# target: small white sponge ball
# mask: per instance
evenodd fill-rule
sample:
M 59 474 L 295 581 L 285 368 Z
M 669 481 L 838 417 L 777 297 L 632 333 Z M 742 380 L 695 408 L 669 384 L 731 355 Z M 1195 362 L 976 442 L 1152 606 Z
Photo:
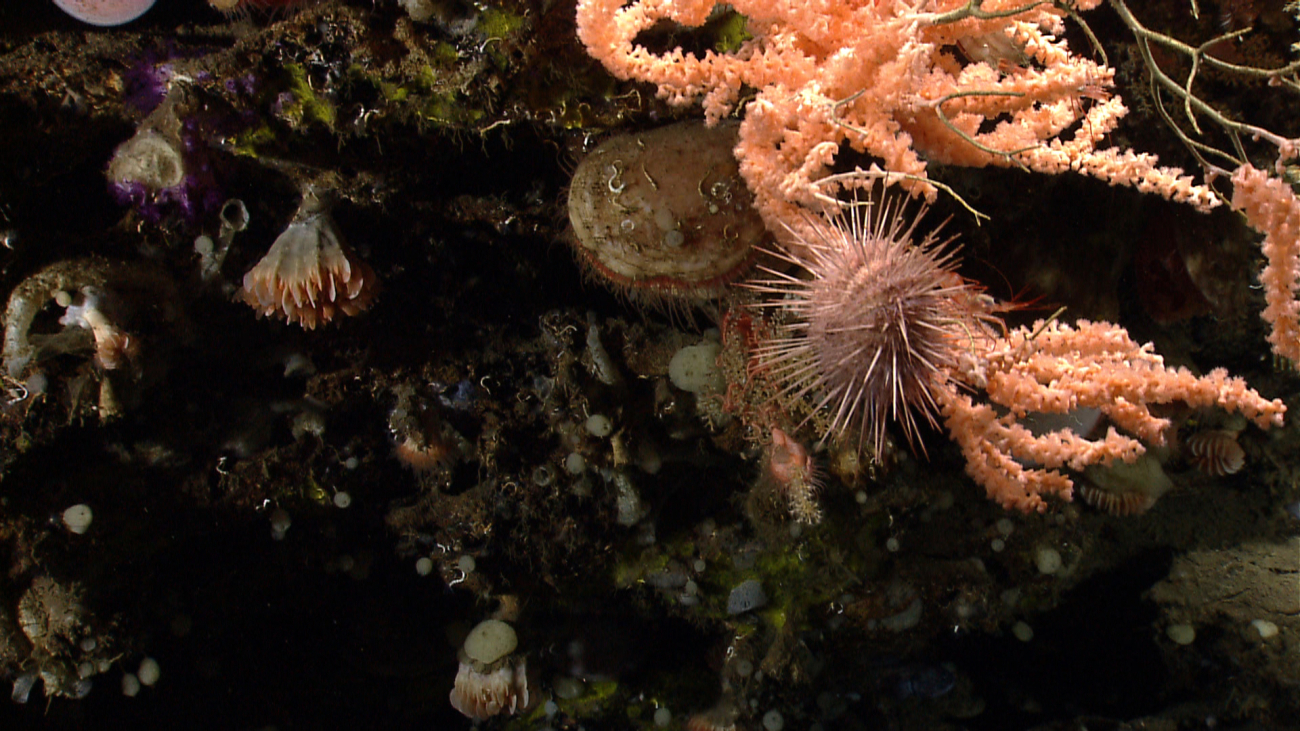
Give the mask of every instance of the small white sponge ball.
M 713 342 L 704 342 L 699 344 L 684 347 L 675 353 L 669 364 L 669 377 L 674 386 L 682 390 L 698 394 L 705 392 L 719 392 L 725 389 L 725 381 L 716 364 L 721 348 L 720 344 Z
M 80 535 L 86 533 L 91 524 L 93 517 L 92 509 L 87 504 L 78 504 L 70 507 L 65 510 L 62 516 L 63 523 L 71 533 Z
M 517 648 L 517 635 L 510 625 L 500 620 L 488 619 L 475 626 L 467 636 L 463 646 L 466 656 L 472 660 L 483 665 L 489 665 L 512 653 Z
M 158 662 L 154 659 L 150 657 L 145 657 L 141 662 L 136 674 L 138 679 L 139 683 L 145 686 L 152 686 L 156 684 L 160 678 L 160 667 Z

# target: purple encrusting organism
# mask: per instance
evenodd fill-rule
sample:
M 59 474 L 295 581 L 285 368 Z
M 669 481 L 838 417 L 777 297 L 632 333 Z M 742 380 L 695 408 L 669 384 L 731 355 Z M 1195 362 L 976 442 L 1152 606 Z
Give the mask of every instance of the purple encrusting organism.
M 165 98 L 171 81 L 176 72 L 173 63 L 159 63 L 155 53 L 150 52 L 139 62 L 130 67 L 124 74 L 125 96 L 124 101 L 127 107 L 143 114 L 148 114 L 155 110 Z
M 209 166 L 205 164 L 198 170 L 185 175 L 180 184 L 159 189 L 153 189 L 147 184 L 138 180 L 110 181 L 110 190 L 118 204 L 131 206 L 148 222 L 157 224 L 174 212 L 188 223 L 195 223 L 205 215 L 218 209 L 226 197 L 217 186 Z
M 222 89 L 234 97 L 253 97 L 259 87 L 253 74 L 220 80 L 203 71 L 191 76 L 184 70 L 184 59 L 208 54 L 208 49 L 178 50 L 170 43 L 162 49 L 144 53 L 126 74 L 126 104 L 148 115 L 139 126 L 135 135 L 116 149 L 107 171 L 111 193 L 120 204 L 132 206 L 145 220 L 155 224 L 173 216 L 191 224 L 218 210 L 226 198 L 219 182 L 211 140 L 233 137 L 257 119 L 251 109 L 240 110 L 236 100 L 234 109 L 223 113 L 208 105 L 194 113 L 189 88 Z
M 214 174 L 212 157 L 201 124 L 193 119 L 178 124 L 173 104 L 165 103 L 142 123 L 133 137 L 119 145 L 109 163 L 107 173 L 111 193 L 119 203 L 133 206 L 145 220 L 155 224 L 175 214 L 188 223 L 193 223 L 219 208 L 225 197 Z
M 250 95 L 254 94 L 257 88 L 255 75 L 249 74 L 242 77 L 228 78 L 222 83 L 228 93 L 238 95 Z
M 158 108 L 167 96 L 174 80 L 185 78 L 187 72 L 180 70 L 187 60 L 202 57 L 212 52 L 210 48 L 179 48 L 175 42 L 162 43 L 160 48 L 147 50 L 133 59 L 123 74 L 125 91 L 124 102 L 127 107 L 146 116 Z M 200 81 L 208 72 L 200 72 L 194 75 L 194 81 Z

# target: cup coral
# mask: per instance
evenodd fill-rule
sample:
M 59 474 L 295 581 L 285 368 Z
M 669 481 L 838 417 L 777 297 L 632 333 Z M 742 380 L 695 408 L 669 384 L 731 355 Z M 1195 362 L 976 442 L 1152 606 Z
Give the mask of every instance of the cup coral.
M 459 654 L 460 664 L 450 699 L 452 706 L 470 719 L 482 721 L 502 713 L 513 714 L 526 710 L 530 703 L 530 696 L 525 659 L 515 653 L 518 639 L 513 628 L 502 620 L 490 619 L 477 624 L 469 633 Z
M 378 280 L 373 270 L 347 246 L 337 225 L 329 213 L 329 201 L 313 187 L 307 187 L 295 219 L 277 238 L 264 258 L 245 275 L 240 298 L 258 311 L 259 316 L 277 316 L 310 330 L 322 323 L 328 323 L 338 315 L 356 315 L 369 307 L 378 291 Z

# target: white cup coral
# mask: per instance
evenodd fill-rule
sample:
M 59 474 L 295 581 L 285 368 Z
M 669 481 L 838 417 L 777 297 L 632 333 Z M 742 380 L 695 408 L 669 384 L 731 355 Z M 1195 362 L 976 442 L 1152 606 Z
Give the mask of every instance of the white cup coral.
M 348 247 L 337 225 L 329 213 L 329 201 L 315 189 L 308 186 L 293 222 L 279 235 L 264 258 L 245 275 L 239 298 L 256 309 L 260 316 L 277 316 L 308 329 L 314 329 L 317 324 L 328 323 L 340 314 L 351 316 L 368 309 L 378 291 L 378 279 L 373 270 Z
M 460 665 L 450 697 L 451 705 L 465 716 L 476 721 L 482 721 L 502 713 L 514 714 L 529 708 L 530 699 L 525 658 L 514 654 L 517 644 L 517 637 L 513 628 L 505 622 L 493 618 L 479 623 L 469 633 L 459 654 Z

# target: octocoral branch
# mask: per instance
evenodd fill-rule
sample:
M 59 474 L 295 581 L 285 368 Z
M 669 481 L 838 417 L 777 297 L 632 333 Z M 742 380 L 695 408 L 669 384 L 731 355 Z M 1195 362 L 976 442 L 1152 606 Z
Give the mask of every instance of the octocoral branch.
M 1215 406 L 1239 412 L 1262 428 L 1281 425 L 1286 408 L 1280 399 L 1268 400 L 1219 368 L 1199 378 L 1184 368 L 1168 368 L 1148 344 L 1139 346 L 1122 328 L 1108 323 L 1080 321 L 1075 328 L 1054 322 L 1015 330 L 991 344 L 984 356 L 968 365 L 962 379 L 986 392 L 991 404 L 982 404 L 953 388 L 943 394 L 942 410 L 946 426 L 966 457 L 968 474 L 986 488 L 990 497 L 1006 507 L 1029 511 L 1046 509 L 1043 495 L 1053 494 L 1069 500 L 1074 483 L 1060 469 L 1080 470 L 1091 464 L 1110 464 L 1117 458 L 1130 463 L 1146 450 L 1143 444 L 1163 445 L 1170 422 L 1151 413 L 1151 405 L 1181 402 L 1196 408 Z M 1063 414 L 1086 408 L 1101 410 L 1114 425 L 1101 440 L 1092 440 L 1064 428 L 1037 435 L 1021 422 L 1031 413 Z
M 1247 164 L 1237 169 L 1232 178 L 1233 188 L 1232 207 L 1243 213 L 1250 225 L 1266 235 L 1261 247 L 1268 263 L 1259 275 L 1264 288 L 1267 304 L 1261 316 L 1273 327 L 1268 339 L 1276 353 L 1295 362 L 1300 362 L 1300 302 L 1296 299 L 1300 284 L 1300 201 L 1290 187 L 1282 181 Z
M 751 38 L 733 53 L 707 52 L 697 57 L 678 48 L 658 55 L 635 43 L 638 35 L 661 20 L 699 27 L 720 4 L 717 0 L 638 0 L 625 7 L 623 0 L 579 0 L 578 33 L 590 53 L 618 77 L 655 83 L 660 96 L 677 105 L 700 100 L 710 123 L 734 111 L 744 85 L 759 91 L 746 106 L 736 151 L 743 175 L 770 230 L 801 232 L 800 207 L 819 208 L 843 188 L 865 187 L 871 181 L 827 175 L 840 154 L 850 149 L 870 157 L 911 193 L 934 197 L 937 188 L 927 178 L 927 161 L 973 166 L 1014 166 L 1046 173 L 1077 172 L 1156 193 L 1206 210 L 1221 203 L 1214 190 L 1192 183 L 1180 170 L 1159 167 L 1154 156 L 1097 147 L 1126 111 L 1122 102 L 1108 93 L 1114 69 L 1072 53 L 1059 35 L 1065 29 L 1061 11 L 1050 3 L 1025 3 L 1020 0 L 940 0 L 924 3 L 901 0 L 826 0 L 806 3 L 769 0 L 736 0 L 729 4 L 746 17 Z M 1099 2 L 1075 2 L 1074 10 L 1087 10 Z

